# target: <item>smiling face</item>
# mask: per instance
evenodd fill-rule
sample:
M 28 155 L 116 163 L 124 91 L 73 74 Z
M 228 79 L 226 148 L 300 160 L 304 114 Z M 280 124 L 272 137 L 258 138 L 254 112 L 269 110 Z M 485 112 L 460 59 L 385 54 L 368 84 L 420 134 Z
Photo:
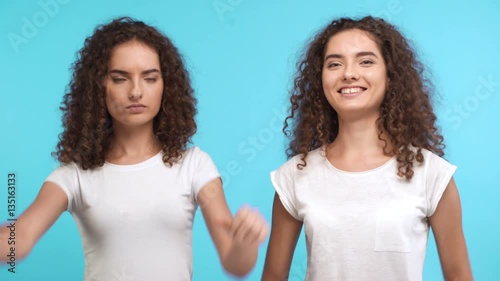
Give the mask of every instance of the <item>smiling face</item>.
M 119 45 L 114 48 L 108 66 L 108 72 L 104 80 L 104 84 L 106 89 L 106 103 L 108 111 L 112 117 L 114 126 L 133 126 L 152 125 L 153 120 L 160 110 L 164 86 L 161 71 L 158 53 L 146 44 L 136 41 L 130 41 Z
M 350 29 L 336 34 L 330 38 L 327 44 L 322 72 L 322 83 L 324 92 L 329 103 L 339 115 L 340 118 L 351 116 L 368 115 L 374 114 L 378 116 L 380 106 L 383 100 L 388 82 L 387 71 L 385 63 L 377 43 L 365 32 L 357 29 Z

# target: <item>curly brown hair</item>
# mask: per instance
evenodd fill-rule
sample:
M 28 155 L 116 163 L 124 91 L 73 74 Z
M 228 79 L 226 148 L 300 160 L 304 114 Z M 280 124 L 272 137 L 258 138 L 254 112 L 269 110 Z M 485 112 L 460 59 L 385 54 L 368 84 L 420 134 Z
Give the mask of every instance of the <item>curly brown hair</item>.
M 166 164 L 171 165 L 181 157 L 197 128 L 195 123 L 196 107 L 196 102 L 191 85 L 189 76 L 180 54 L 169 38 L 157 29 L 140 21 L 127 17 L 122 17 L 113 20 L 107 24 L 97 26 L 92 35 L 85 40 L 84 45 L 78 52 L 77 59 L 73 64 L 71 69 L 73 74 L 69 86 L 69 90 L 65 95 L 60 108 L 63 112 L 63 124 L 64 130 L 59 136 L 59 142 L 53 156 L 62 163 L 76 162 L 84 169 L 92 169 L 103 165 L 110 148 L 110 139 L 113 135 L 113 126 L 111 117 L 107 110 L 105 99 L 106 89 L 103 82 L 108 70 L 108 63 L 115 47 L 120 44 L 135 40 L 146 44 L 158 52 L 162 76 L 164 83 L 161 108 L 153 121 L 153 132 L 162 145 L 162 149 L 164 153 L 163 160 Z
M 380 116 L 376 122 L 379 132 L 378 138 L 385 142 L 384 151 L 387 155 L 395 155 L 398 163 L 398 176 L 411 179 L 413 175 L 413 164 L 416 159 L 420 164 L 424 161 L 421 149 L 427 149 L 440 156 L 444 156 L 444 150 L 443 138 L 436 126 L 436 119 L 431 102 L 431 98 L 434 93 L 434 86 L 429 79 L 422 63 L 418 61 L 415 53 L 406 38 L 392 25 L 381 19 L 368 16 L 358 20 L 347 18 L 336 19 L 318 33 L 307 47 L 298 64 L 290 99 L 290 114 L 285 120 L 283 131 L 291 140 L 286 153 L 289 158 L 300 154 L 302 161 L 297 166 L 300 170 L 307 165 L 306 160 L 308 152 L 318 148 L 335 140 L 339 129 L 337 113 L 328 102 L 323 91 L 322 80 L 322 72 L 327 43 L 331 37 L 342 31 L 354 29 L 365 31 L 376 42 L 382 53 L 387 69 L 387 75 L 390 80 L 380 110 Z M 390 140 L 383 139 L 382 135 L 385 130 Z M 290 134 L 289 121 L 291 121 L 292 134 Z M 412 150 L 410 145 L 417 147 L 416 151 Z

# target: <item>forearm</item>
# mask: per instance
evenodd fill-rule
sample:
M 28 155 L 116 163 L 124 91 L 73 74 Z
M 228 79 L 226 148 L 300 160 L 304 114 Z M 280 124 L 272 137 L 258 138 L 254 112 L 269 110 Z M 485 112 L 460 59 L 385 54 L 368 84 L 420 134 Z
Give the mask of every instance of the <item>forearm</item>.
M 26 241 L 20 234 L 16 224 L 10 223 L 11 224 L 1 225 L 0 228 L 0 262 L 4 262 L 17 261 L 25 257 L 29 252 L 30 247 Z
M 10 261 L 14 259 L 18 261 L 26 257 L 40 238 L 57 219 L 63 211 L 67 208 L 68 200 L 65 192 L 55 184 L 50 182 L 45 182 L 34 202 L 15 221 L 8 222 L 0 225 L 0 261 Z M 15 258 L 11 257 L 15 254 Z
M 281 281 L 288 280 L 289 272 L 289 271 L 281 273 L 271 271 L 270 269 L 266 268 L 264 268 L 262 277 L 261 281 Z
M 460 274 L 453 277 L 447 277 L 445 276 L 444 280 L 447 281 L 472 281 L 474 280 L 471 274 L 463 273 L 465 274 Z
M 258 244 L 256 244 L 245 246 L 238 246 L 234 244 L 233 245 L 225 256 L 222 260 L 222 264 L 225 270 L 230 273 L 236 276 L 241 277 L 247 275 L 253 268 L 255 266 L 258 255 Z
M 473 281 L 473 275 L 468 261 L 466 262 L 462 262 L 462 266 L 460 268 L 456 268 L 452 270 L 448 270 L 444 272 L 444 280 L 447 281 Z

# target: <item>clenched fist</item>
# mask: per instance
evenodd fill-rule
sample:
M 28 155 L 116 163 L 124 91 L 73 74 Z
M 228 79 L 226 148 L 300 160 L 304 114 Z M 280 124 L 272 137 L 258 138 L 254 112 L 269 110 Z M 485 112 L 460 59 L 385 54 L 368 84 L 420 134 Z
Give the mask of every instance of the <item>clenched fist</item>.
M 231 223 L 225 225 L 226 229 L 236 245 L 260 244 L 265 241 L 268 234 L 269 228 L 267 222 L 257 210 L 246 206 L 244 206 L 239 209 Z

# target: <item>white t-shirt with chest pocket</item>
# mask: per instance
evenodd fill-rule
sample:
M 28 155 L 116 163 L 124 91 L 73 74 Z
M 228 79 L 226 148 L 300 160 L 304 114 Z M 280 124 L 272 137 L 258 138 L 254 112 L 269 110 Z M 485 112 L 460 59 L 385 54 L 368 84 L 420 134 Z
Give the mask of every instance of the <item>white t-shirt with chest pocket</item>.
M 427 150 L 422 150 L 424 157 L 424 164 L 414 164 L 414 175 L 410 182 L 396 175 L 398 162 L 394 157 L 383 165 L 372 170 L 363 172 L 350 172 L 342 171 L 332 166 L 325 156 L 324 148 L 318 148 L 308 154 L 306 167 L 300 170 L 296 167 L 301 157 L 295 156 L 277 170 L 271 173 L 271 179 L 285 209 L 295 218 L 304 223 L 308 261 L 306 280 L 313 281 L 327 280 L 358 281 L 391 281 L 421 281 L 429 230 L 428 218 L 435 212 L 438 203 L 456 168 L 448 162 Z

